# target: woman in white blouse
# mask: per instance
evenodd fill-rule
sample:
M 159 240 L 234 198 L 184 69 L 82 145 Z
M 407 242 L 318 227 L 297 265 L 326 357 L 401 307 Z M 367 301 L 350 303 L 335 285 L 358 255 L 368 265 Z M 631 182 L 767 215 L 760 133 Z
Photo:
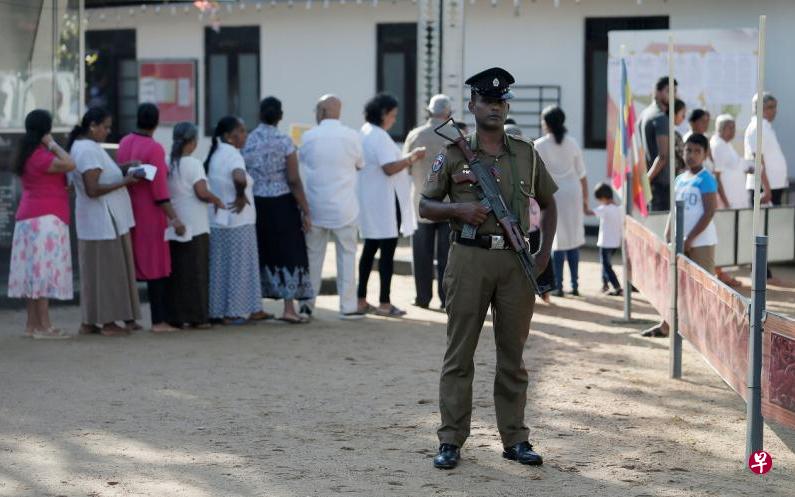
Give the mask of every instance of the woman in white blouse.
M 534 142 L 536 149 L 546 165 L 548 171 L 558 186 L 555 196 L 558 213 L 556 234 L 552 247 L 556 289 L 554 294 L 560 297 L 564 296 L 563 287 L 563 272 L 564 260 L 568 261 L 571 278 L 571 295 L 578 296 L 578 277 L 579 247 L 585 243 L 584 228 L 584 215 L 588 210 L 588 189 L 586 173 L 581 149 L 574 139 L 566 135 L 565 113 L 559 107 L 551 106 L 542 110 L 542 128 L 545 135 Z
M 124 171 L 129 165 L 120 168 L 100 145 L 107 137 L 111 129 L 111 115 L 102 108 L 90 108 L 70 134 L 68 148 L 77 168 L 71 175 L 76 194 L 75 218 L 78 241 L 81 292 L 80 297 L 82 316 L 81 334 L 98 333 L 107 336 L 127 335 L 131 329 L 140 328 L 134 321 L 140 318 L 140 309 L 130 233 L 130 229 L 135 225 L 132 209 L 126 186 L 138 181 L 137 177 L 125 176 Z M 126 327 L 120 327 L 116 321 L 125 321 Z
M 247 132 L 244 124 L 237 116 L 227 116 L 219 120 L 215 128 L 210 149 L 205 164 L 210 189 L 228 208 L 211 211 L 209 262 L 209 314 L 211 319 L 220 320 L 227 324 L 243 324 L 249 319 L 255 320 L 272 317 L 262 311 L 260 278 L 256 231 L 256 215 L 253 194 L 253 180 L 246 171 L 244 160 L 240 151 L 246 141 Z
M 380 315 L 398 317 L 406 313 L 390 303 L 390 290 L 394 264 L 394 255 L 399 235 L 409 236 L 418 228 L 411 195 L 412 181 L 407 169 L 414 163 L 425 156 L 425 150 L 421 148 L 413 149 L 406 158 L 387 132 L 396 122 L 399 102 L 391 95 L 382 93 L 375 96 L 365 106 L 365 123 L 360 130 L 365 166 L 359 173 L 357 189 L 360 208 L 360 233 L 365 242 L 359 265 L 358 312 L 373 312 Z M 378 309 L 366 302 L 367 286 L 375 255 L 380 250 L 379 262 L 380 292 Z
M 181 328 L 187 325 L 196 328 L 209 328 L 209 231 L 208 203 L 213 207 L 212 212 L 226 208 L 222 201 L 209 190 L 205 171 L 201 161 L 191 156 L 197 145 L 198 133 L 197 127 L 189 122 L 179 122 L 173 129 L 172 145 L 169 163 L 168 183 L 171 203 L 178 218 L 184 223 L 186 230 L 184 236 L 178 236 L 173 228 L 166 231 L 166 238 L 170 241 L 171 273 L 167 281 L 166 300 L 173 326 Z

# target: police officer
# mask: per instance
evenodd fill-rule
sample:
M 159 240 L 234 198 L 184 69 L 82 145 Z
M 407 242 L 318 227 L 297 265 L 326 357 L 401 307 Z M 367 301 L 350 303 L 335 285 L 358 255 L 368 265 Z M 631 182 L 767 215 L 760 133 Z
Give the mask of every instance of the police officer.
M 492 308 L 497 357 L 494 398 L 498 427 L 504 448 L 503 457 L 530 465 L 542 465 L 542 458 L 528 442 L 529 430 L 524 422 L 528 377 L 522 358 L 533 310 L 534 296 L 516 255 L 502 237 L 503 233 L 495 216 L 479 203 L 475 184 L 454 182 L 453 177 L 468 167 L 464 156 L 455 145 L 448 145 L 436 158 L 426 181 L 420 204 L 420 215 L 434 221 L 450 220 L 452 243 L 444 279 L 448 317 L 447 346 L 440 381 L 440 402 L 441 424 L 437 432 L 440 442 L 438 455 L 434 459 L 434 466 L 441 469 L 453 469 L 459 461 L 460 451 L 470 432 L 474 354 L 487 311 Z M 468 108 L 476 120 L 476 132 L 467 138 L 472 149 L 483 164 L 496 176 L 503 198 L 526 232 L 529 224 L 529 198 L 533 196 L 544 213 L 541 229 L 543 242 L 536 256 L 537 273 L 547 267 L 556 224 L 556 212 L 553 194 L 557 188 L 531 142 L 505 134 L 503 126 L 509 109 L 508 100 L 513 97 L 509 87 L 515 79 L 502 68 L 491 68 L 473 76 L 465 82 L 472 88 Z M 474 240 L 460 237 L 464 224 L 477 225 L 477 234 Z M 442 201 L 448 195 L 450 203 Z

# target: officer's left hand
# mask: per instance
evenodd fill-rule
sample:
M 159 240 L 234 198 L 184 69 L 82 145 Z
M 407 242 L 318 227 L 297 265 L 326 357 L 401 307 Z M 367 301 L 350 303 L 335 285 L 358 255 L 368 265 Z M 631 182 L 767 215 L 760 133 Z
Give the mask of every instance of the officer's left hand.
M 541 274 L 546 268 L 549 262 L 550 256 L 549 252 L 538 252 L 535 256 L 535 267 L 537 275 Z

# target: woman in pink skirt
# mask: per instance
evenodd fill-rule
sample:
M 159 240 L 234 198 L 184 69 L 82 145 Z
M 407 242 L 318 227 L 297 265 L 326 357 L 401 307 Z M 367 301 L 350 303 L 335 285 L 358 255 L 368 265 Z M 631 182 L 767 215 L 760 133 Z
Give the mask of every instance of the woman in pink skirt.
M 16 214 L 16 222 L 13 236 L 8 291 L 8 297 L 27 299 L 27 316 L 26 335 L 39 339 L 54 339 L 69 338 L 69 335 L 52 326 L 49 315 L 48 299 L 71 300 L 73 296 L 72 266 L 69 233 L 70 216 L 66 174 L 75 169 L 75 162 L 51 137 L 52 117 L 46 110 L 34 110 L 27 115 L 25 121 L 26 132 L 21 142 L 15 165 L 15 171 L 21 178 L 22 194 Z

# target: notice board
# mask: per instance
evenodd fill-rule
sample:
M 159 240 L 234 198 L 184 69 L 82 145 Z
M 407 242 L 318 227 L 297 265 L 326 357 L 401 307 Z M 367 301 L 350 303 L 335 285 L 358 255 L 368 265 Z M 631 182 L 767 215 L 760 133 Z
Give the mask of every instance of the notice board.
M 161 124 L 175 124 L 182 121 L 197 123 L 197 63 L 195 59 L 182 59 L 178 60 L 139 60 L 139 103 L 149 102 L 155 104 L 159 107 Z

